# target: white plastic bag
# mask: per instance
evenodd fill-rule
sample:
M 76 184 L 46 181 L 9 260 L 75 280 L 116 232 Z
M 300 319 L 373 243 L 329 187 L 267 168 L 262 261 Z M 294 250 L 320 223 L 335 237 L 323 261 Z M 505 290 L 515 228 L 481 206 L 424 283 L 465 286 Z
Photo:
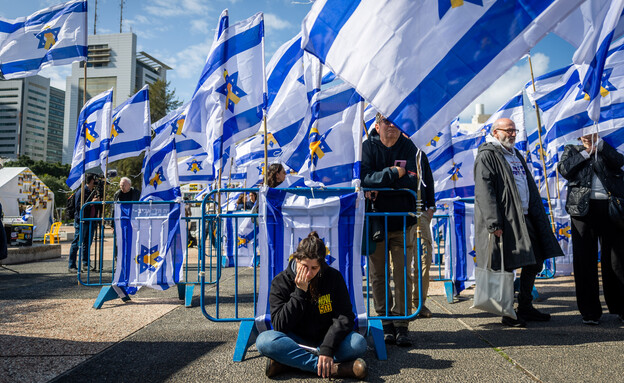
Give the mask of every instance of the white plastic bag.
M 475 289 L 473 306 L 471 308 L 477 309 L 501 316 L 506 316 L 517 319 L 514 309 L 514 289 L 513 285 L 514 279 L 514 273 L 505 271 L 504 263 L 502 235 L 500 238 L 501 262 L 501 267 L 499 271 L 491 269 L 491 260 L 493 253 L 493 245 L 495 238 L 494 234 L 490 234 L 486 264 L 482 267 L 477 266 L 475 269 Z

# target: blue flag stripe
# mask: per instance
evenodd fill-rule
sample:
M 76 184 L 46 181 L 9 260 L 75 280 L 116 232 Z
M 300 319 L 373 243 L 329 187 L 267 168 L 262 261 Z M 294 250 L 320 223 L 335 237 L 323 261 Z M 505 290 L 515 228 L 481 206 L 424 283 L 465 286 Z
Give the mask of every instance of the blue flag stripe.
M 521 2 L 499 0 L 495 2 L 421 82 L 403 101 L 389 117 L 397 126 L 410 127 L 412 122 L 405 109 L 410 105 L 418 105 L 418 119 L 415 123 L 422 126 L 451 100 L 461 90 L 473 79 L 474 75 L 484 69 L 494 58 L 547 8 L 554 1 L 534 0 L 528 0 Z M 476 51 L 480 57 L 473 59 L 470 68 L 466 67 L 462 58 L 475 56 Z M 509 31 L 509 33 L 497 34 L 497 30 Z M 488 41 L 490 45 L 482 46 L 483 41 Z M 453 81 L 449 81 L 449 75 L 452 75 Z M 411 129 L 418 129 L 416 125 Z M 414 130 L 407 133 L 413 134 Z
M 128 156 L 137 155 L 137 153 L 147 149 L 150 145 L 151 137 L 147 136 L 140 139 L 132 141 L 125 142 L 118 144 L 114 142 L 110 144 L 108 157 L 111 157 L 122 154 L 127 153 Z
M 301 42 L 301 38 L 299 38 L 290 46 L 280 59 L 267 80 L 268 94 L 268 101 L 267 108 L 270 108 L 276 96 L 284 82 L 288 74 L 296 63 L 300 60 L 303 55 L 303 51 L 300 46 Z
M 309 34 L 309 40 L 305 49 L 320 59 L 321 63 L 325 63 L 327 55 L 340 30 L 354 12 L 361 2 L 359 1 L 329 0 L 320 12 Z M 319 50 L 314 49 L 315 45 Z
M 64 8 L 57 9 L 34 16 L 36 17 L 28 18 L 25 22 L 9 23 L 4 21 L 0 21 L 0 33 L 12 33 L 24 27 L 32 27 L 47 23 L 66 14 L 75 13 L 87 12 L 87 1 L 72 4 Z
M 219 68 L 226 62 L 225 60 L 254 47 L 261 43 L 263 34 L 262 27 L 263 22 L 260 24 L 237 35 L 231 37 L 225 41 L 215 49 L 212 56 L 209 57 L 205 65 L 193 95 L 198 91 L 203 83 Z
M 25 60 L 15 61 L 3 64 L 1 64 L 2 70 L 5 75 L 11 73 L 33 70 L 39 68 L 44 63 L 49 61 L 67 59 L 74 57 L 83 57 L 87 55 L 87 46 L 82 46 L 72 45 L 74 46 L 63 47 L 49 50 L 43 58 L 38 58 Z

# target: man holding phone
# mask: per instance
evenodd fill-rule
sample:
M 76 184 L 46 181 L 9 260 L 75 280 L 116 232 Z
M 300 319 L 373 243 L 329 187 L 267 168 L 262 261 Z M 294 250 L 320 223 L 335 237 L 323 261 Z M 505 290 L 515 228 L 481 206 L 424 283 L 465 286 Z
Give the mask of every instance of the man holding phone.
M 413 240 L 416 236 L 416 217 L 388 217 L 383 238 L 377 244 L 375 252 L 369 258 L 370 276 L 373 292 L 375 311 L 378 316 L 406 316 L 412 313 L 412 280 L 410 268 L 416 251 Z M 417 149 L 410 139 L 406 138 L 392 122 L 378 113 L 376 117 L 375 129 L 363 144 L 361 168 L 362 186 L 370 188 L 390 188 L 399 189 L 406 188 L 417 192 L 419 183 L 417 175 Z M 403 191 L 386 191 L 384 192 L 371 192 L 368 196 L 374 201 L 377 212 L 416 212 L 416 201 L 411 193 Z M 406 346 L 412 345 L 408 335 L 407 320 L 382 320 L 385 343 Z M 396 296 L 393 297 L 389 279 L 386 279 L 386 245 L 387 241 L 388 260 L 391 264 Z M 422 169 L 425 176 L 424 183 L 433 187 L 433 178 L 425 156 Z

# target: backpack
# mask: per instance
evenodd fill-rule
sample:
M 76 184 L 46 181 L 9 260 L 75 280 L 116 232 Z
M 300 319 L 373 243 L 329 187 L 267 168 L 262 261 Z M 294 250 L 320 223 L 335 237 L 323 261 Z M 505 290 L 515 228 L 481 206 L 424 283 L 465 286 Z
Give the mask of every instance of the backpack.
M 69 219 L 74 219 L 75 217 L 75 212 L 76 208 L 75 199 L 76 192 L 73 192 L 68 198 L 66 202 L 66 214 Z

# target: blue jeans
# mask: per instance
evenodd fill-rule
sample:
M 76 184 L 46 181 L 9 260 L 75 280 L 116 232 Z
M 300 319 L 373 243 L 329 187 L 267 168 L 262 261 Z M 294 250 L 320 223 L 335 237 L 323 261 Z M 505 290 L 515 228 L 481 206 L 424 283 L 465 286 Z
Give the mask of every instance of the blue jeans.
M 92 223 L 92 221 L 83 223 L 82 253 L 82 260 L 84 266 L 88 266 L 87 250 L 91 245 L 93 238 L 95 227 Z M 73 241 L 72 241 L 70 249 L 68 265 L 68 268 L 77 267 L 76 262 L 77 257 L 79 248 L 79 235 L 80 221 L 75 219 L 74 224 L 75 232 Z M 91 225 L 92 229 L 90 231 L 89 229 Z
M 291 333 L 287 334 L 278 331 L 268 330 L 258 335 L 256 342 L 256 347 L 261 354 L 278 362 L 307 372 L 317 373 L 318 356 L 299 346 L 299 343 L 305 343 L 296 335 Z M 340 344 L 334 355 L 334 362 L 340 362 L 353 360 L 364 355 L 367 348 L 367 344 L 365 338 L 357 332 L 350 332 Z

